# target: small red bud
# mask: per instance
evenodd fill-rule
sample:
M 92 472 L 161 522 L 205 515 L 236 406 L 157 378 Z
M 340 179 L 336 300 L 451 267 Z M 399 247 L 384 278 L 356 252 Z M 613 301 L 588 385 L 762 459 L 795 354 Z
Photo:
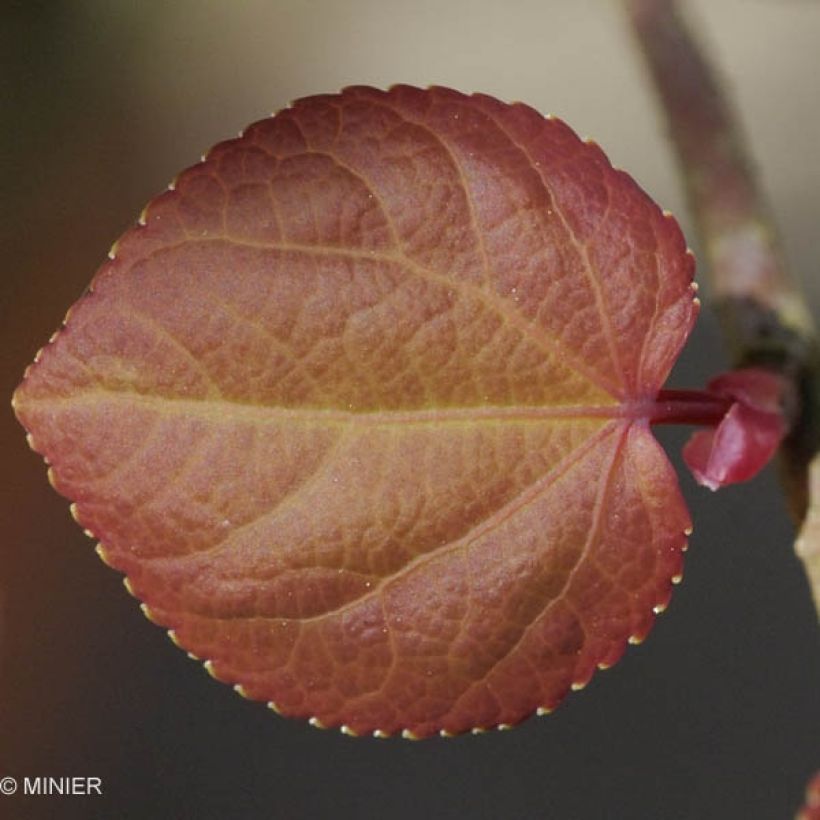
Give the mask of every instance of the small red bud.
M 782 410 L 783 398 L 788 386 L 787 381 L 773 372 L 749 368 L 730 372 L 714 379 L 707 386 L 707 393 L 734 401 L 716 428 L 699 431 L 693 434 L 683 449 L 684 460 L 698 482 L 714 490 L 727 485 L 751 479 L 768 463 L 777 449 L 787 429 Z

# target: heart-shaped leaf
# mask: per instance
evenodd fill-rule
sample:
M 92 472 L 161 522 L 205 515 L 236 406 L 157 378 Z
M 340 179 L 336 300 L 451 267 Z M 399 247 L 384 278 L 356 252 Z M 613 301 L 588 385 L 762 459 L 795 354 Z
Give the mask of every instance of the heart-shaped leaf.
M 693 264 L 677 225 L 593 144 L 524 105 L 437 89 L 355 87 L 339 95 L 308 98 L 214 149 L 147 207 L 138 225 L 122 237 L 55 339 L 41 352 L 15 396 L 15 409 L 82 526 L 101 540 L 100 555 L 123 573 L 149 614 L 221 679 L 286 714 L 359 733 L 423 736 L 516 723 L 537 709 L 547 710 L 621 656 L 627 639 L 642 640 L 679 574 L 689 520 L 674 473 L 650 431 L 651 407 L 694 321 Z

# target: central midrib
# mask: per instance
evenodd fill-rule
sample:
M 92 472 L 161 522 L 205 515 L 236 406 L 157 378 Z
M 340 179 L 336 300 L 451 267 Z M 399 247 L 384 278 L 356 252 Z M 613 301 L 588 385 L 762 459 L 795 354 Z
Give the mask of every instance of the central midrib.
M 102 404 L 120 404 L 127 408 L 142 407 L 163 413 L 193 417 L 252 421 L 258 423 L 289 421 L 293 423 L 326 425 L 331 424 L 382 426 L 417 424 L 500 424 L 512 422 L 540 422 L 552 420 L 621 419 L 628 421 L 649 420 L 655 403 L 650 399 L 635 399 L 630 402 L 592 405 L 570 404 L 547 406 L 484 406 L 399 409 L 355 409 L 308 407 L 289 407 L 257 404 L 224 397 L 187 398 L 116 390 L 95 389 L 85 390 L 65 397 L 18 397 L 17 408 L 24 411 L 24 405 L 71 406 Z

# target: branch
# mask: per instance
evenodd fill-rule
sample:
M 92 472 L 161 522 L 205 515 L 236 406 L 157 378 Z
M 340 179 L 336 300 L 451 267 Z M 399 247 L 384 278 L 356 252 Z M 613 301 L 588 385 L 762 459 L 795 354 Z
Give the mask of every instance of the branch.
M 624 0 L 631 25 L 643 52 L 667 118 L 668 128 L 679 158 L 691 210 L 695 217 L 710 272 L 715 309 L 736 366 L 764 366 L 789 380 L 791 398 L 785 410 L 790 429 L 779 456 L 780 475 L 793 518 L 798 526 L 805 520 L 809 501 L 808 469 L 820 446 L 820 361 L 817 332 L 804 297 L 786 268 L 775 228 L 757 183 L 737 119 L 698 43 L 673 0 Z M 814 569 L 805 561 L 820 615 L 820 573 L 817 569 L 818 542 L 812 539 L 807 526 L 801 537 L 801 554 L 814 553 Z M 815 483 L 812 505 L 820 506 L 820 485 Z M 820 473 L 820 458 L 814 469 Z

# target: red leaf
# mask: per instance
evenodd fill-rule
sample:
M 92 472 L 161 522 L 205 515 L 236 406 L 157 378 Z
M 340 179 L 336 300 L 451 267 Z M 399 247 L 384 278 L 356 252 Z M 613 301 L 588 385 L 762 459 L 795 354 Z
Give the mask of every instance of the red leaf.
M 622 655 L 626 639 L 641 640 L 669 598 L 690 524 L 674 473 L 649 430 L 651 406 L 695 319 L 691 262 L 677 225 L 593 144 L 581 142 L 568 127 L 527 107 L 441 89 L 394 88 L 387 93 L 364 87 L 302 101 L 215 149 L 148 206 L 139 224 L 124 235 L 53 343 L 42 351 L 14 398 L 17 414 L 52 467 L 53 485 L 72 500 L 77 520 L 101 541 L 104 560 L 128 574 L 130 587 L 179 644 L 208 662 L 211 673 L 286 714 L 354 732 L 419 736 L 517 723 L 538 708 L 548 710 Z
M 684 460 L 698 482 L 714 490 L 727 485 L 751 479 L 770 461 L 786 432 L 786 424 L 782 413 L 783 397 L 788 387 L 787 382 L 776 373 L 751 368 L 729 372 L 714 379 L 707 385 L 707 391 L 715 396 L 732 400 L 732 404 L 716 428 L 699 431 L 693 434 L 683 451 Z

